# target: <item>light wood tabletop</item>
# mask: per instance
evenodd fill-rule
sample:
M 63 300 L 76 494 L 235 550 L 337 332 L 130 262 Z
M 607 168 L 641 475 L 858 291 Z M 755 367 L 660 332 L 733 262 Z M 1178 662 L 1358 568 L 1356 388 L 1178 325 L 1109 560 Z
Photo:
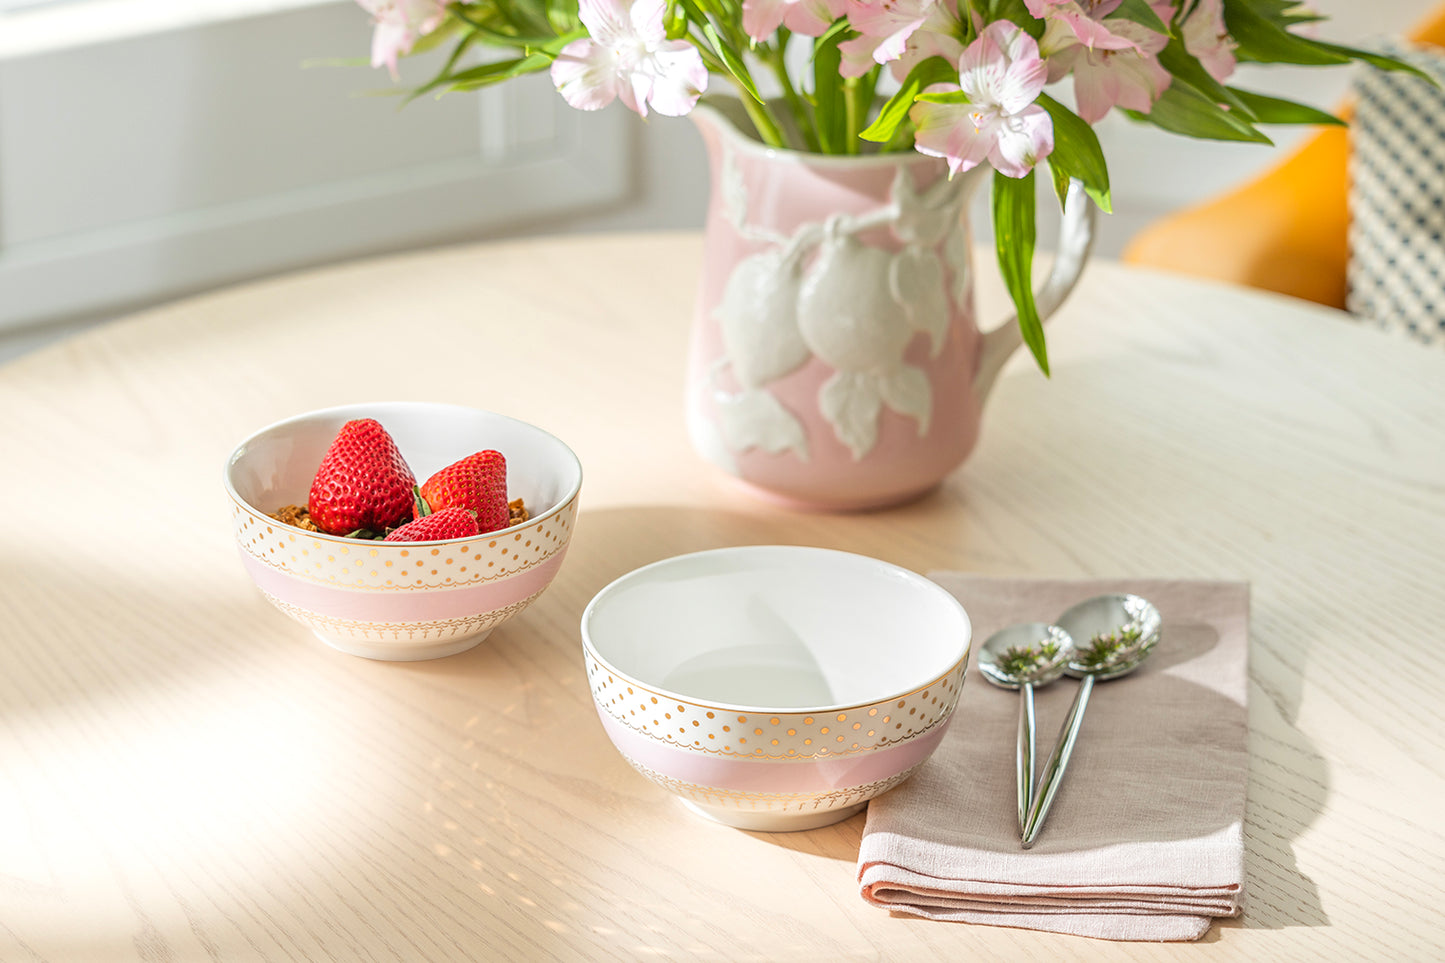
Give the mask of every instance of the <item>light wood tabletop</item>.
M 937 492 L 892 511 L 847 515 L 788 512 L 735 487 L 690 450 L 683 422 L 683 372 L 701 238 L 667 234 L 552 239 L 454 248 L 301 273 L 178 302 L 73 338 L 0 368 L 0 960 L 22 961 L 699 959 L 703 960 L 1424 959 L 1445 957 L 1445 838 L 1436 816 L 1445 793 L 1445 709 L 1439 657 L 1445 614 L 1445 357 L 1302 302 L 1096 263 L 1050 329 L 1052 380 L 1016 357 L 990 400 L 978 450 Z M 705 822 L 632 770 L 607 741 L 592 705 L 580 653 L 579 614 L 598 588 L 636 566 L 682 552 L 746 543 L 812 544 L 870 554 L 913 569 L 1042 576 L 1142 576 L 1249 579 L 1253 590 L 1245 912 L 1194 945 L 1129 944 L 894 917 L 861 901 L 855 863 L 864 815 L 810 833 L 752 834 Z M 574 448 L 585 470 L 576 536 L 556 581 L 538 601 L 470 652 L 430 663 L 381 663 L 339 654 L 270 606 L 247 578 L 233 544 L 220 470 L 233 445 L 260 426 L 311 408 L 396 398 L 443 401 L 497 410 L 547 428 Z

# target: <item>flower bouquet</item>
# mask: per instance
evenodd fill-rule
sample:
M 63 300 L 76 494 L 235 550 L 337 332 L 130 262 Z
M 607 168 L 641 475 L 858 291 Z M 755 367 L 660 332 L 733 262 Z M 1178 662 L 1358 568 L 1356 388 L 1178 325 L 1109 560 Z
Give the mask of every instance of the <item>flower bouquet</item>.
M 946 159 L 950 175 L 987 163 L 994 171 L 992 209 L 1000 270 L 1017 310 L 1022 336 L 1045 373 L 1049 362 L 1029 276 L 1035 236 L 1035 167 L 1044 161 L 1061 203 L 1075 179 L 1102 212 L 1111 210 L 1108 166 L 1092 126 L 1116 108 L 1137 121 L 1190 137 L 1269 143 L 1261 124 L 1341 124 L 1340 119 L 1314 108 L 1229 84 L 1237 62 L 1340 65 L 1359 60 L 1387 70 L 1418 71 L 1397 59 L 1304 36 L 1293 28 L 1322 19 L 1293 0 L 474 0 L 357 0 L 376 20 L 371 64 L 396 70 L 398 56 L 452 44 L 442 70 L 412 94 L 471 90 L 546 70 L 563 98 L 576 109 L 597 110 L 617 100 L 639 114 L 685 115 L 717 78 L 735 87 L 760 140 L 774 147 L 828 154 L 916 151 Z M 1045 90 L 1067 81 L 1072 89 L 1072 108 Z M 490 48 L 478 64 L 469 53 Z

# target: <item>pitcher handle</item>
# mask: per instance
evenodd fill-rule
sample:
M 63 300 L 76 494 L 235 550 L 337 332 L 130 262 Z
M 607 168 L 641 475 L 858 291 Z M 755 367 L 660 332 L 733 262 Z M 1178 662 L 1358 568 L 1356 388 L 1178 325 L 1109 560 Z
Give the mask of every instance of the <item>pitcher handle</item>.
M 1035 302 L 1041 320 L 1047 320 L 1062 303 L 1076 284 L 1087 261 L 1094 240 L 1095 208 L 1085 193 L 1082 183 L 1076 179 L 1071 181 L 1066 197 L 1058 248 L 1047 280 L 1035 293 Z M 1005 362 L 1022 343 L 1022 335 L 1017 322 L 1017 315 L 1013 314 L 982 337 L 979 363 L 974 383 L 980 404 L 987 398 Z

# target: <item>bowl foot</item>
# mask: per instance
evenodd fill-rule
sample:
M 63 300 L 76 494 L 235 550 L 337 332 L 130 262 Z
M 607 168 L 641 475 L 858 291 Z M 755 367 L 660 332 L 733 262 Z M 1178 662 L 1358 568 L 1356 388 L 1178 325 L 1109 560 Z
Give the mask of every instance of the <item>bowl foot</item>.
M 719 823 L 743 830 L 767 832 L 785 832 L 804 831 L 828 826 L 846 819 L 861 811 L 867 805 L 866 801 L 842 807 L 819 811 L 814 810 L 802 812 L 763 812 L 708 806 L 684 799 L 683 804 L 697 814 Z
M 316 636 L 331 647 L 346 654 L 379 661 L 407 662 L 437 659 L 457 654 L 472 649 L 486 639 L 493 629 L 489 629 L 483 632 L 457 639 L 412 642 L 404 641 L 377 642 L 360 639 L 328 637 L 316 631 Z

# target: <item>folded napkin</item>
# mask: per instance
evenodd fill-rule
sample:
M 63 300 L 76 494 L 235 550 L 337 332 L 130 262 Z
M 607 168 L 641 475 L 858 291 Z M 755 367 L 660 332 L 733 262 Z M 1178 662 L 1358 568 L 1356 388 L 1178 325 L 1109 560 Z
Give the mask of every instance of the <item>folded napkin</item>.
M 929 575 L 963 602 L 974 624 L 974 652 L 992 632 L 1015 622 L 1052 620 L 1074 603 L 1098 594 L 1129 591 L 1153 601 L 1162 614 L 1161 639 L 1146 663 L 1129 676 L 1096 685 L 1061 789 L 1033 849 L 1021 850 L 1016 815 L 1015 760 L 1019 694 L 990 685 L 972 667 L 950 730 L 933 756 L 907 782 L 870 803 L 858 861 L 863 898 L 894 911 L 933 919 L 1010 926 L 1117 940 L 1194 940 L 1206 934 L 1213 918 L 1238 915 L 1243 879 L 1242 829 L 1247 779 L 1247 584 L 1193 581 L 1052 581 L 986 578 L 945 572 Z M 1042 770 L 1078 685 L 1066 678 L 1036 692 L 1038 766 Z

